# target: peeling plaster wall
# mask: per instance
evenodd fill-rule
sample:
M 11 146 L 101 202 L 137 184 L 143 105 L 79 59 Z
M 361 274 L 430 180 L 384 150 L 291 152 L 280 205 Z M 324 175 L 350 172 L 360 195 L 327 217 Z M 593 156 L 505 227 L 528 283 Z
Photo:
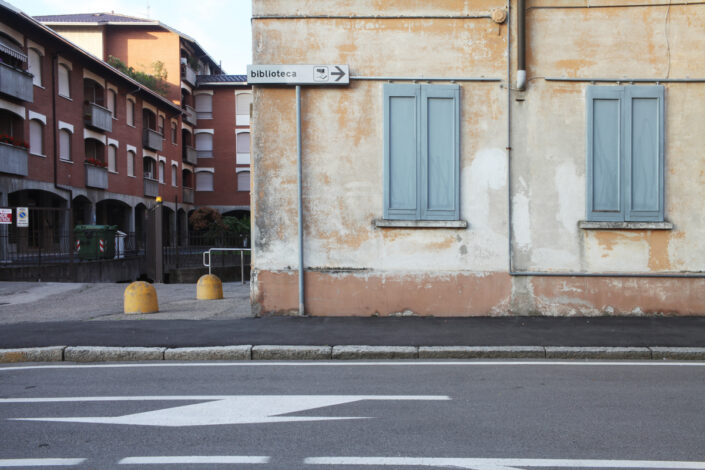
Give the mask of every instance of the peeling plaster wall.
M 404 313 L 445 315 L 518 314 L 573 315 L 670 313 L 705 314 L 705 299 L 695 293 L 705 285 L 702 280 L 684 279 L 511 277 L 508 272 L 506 88 L 498 82 L 461 82 L 461 218 L 469 223 L 468 230 L 375 228 L 373 220 L 383 215 L 383 81 L 355 81 L 343 88 L 303 87 L 302 94 L 303 189 L 307 313 L 315 315 L 387 315 Z M 586 82 L 548 82 L 543 77 L 705 77 L 705 64 L 693 54 L 705 48 L 705 6 L 609 8 L 534 8 L 549 6 L 584 6 L 584 1 L 535 0 L 526 12 L 528 90 L 512 93 L 512 221 L 515 270 L 591 272 L 672 272 L 705 270 L 705 222 L 700 207 L 705 191 L 705 135 L 698 126 L 705 103 L 705 84 L 666 84 L 666 219 L 674 224 L 674 230 L 581 230 L 577 225 L 586 215 Z M 302 16 L 485 16 L 507 4 L 503 1 L 280 0 L 276 2 L 254 0 L 253 47 L 255 64 L 349 64 L 352 76 L 479 77 L 506 78 L 507 24 L 498 25 L 488 18 L 459 19 L 455 18 L 306 18 Z M 295 96 L 294 87 L 254 86 L 253 147 L 254 268 L 253 303 L 257 313 L 289 313 L 297 310 L 297 218 Z M 516 33 L 512 30 L 512 48 L 516 52 Z M 261 18 L 257 16 L 292 16 L 296 18 Z M 517 69 L 513 51 L 512 70 Z

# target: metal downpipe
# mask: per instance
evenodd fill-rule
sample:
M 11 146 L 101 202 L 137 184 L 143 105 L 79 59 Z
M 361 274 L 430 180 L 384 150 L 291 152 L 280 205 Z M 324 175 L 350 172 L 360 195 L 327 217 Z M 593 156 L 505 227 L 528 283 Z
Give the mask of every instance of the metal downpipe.
M 301 85 L 296 85 L 296 118 L 297 162 L 298 221 L 298 300 L 299 298 L 298 312 L 301 316 L 305 315 L 304 282 L 304 269 L 303 220 L 302 187 L 302 149 L 301 126 Z

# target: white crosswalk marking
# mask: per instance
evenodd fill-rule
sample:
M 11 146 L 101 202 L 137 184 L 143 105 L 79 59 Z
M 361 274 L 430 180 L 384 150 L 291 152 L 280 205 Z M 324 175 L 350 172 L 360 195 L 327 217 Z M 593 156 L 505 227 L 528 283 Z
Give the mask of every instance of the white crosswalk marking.
M 538 467 L 551 468 L 598 468 L 621 469 L 657 469 L 668 470 L 672 469 L 683 470 L 705 470 L 705 462 L 691 461 L 647 461 L 625 460 L 555 459 L 512 459 L 466 458 L 435 458 L 413 457 L 309 457 L 304 460 L 304 464 L 315 465 L 345 465 L 368 466 L 410 466 L 447 467 L 477 470 L 516 470 L 524 468 L 534 468 Z

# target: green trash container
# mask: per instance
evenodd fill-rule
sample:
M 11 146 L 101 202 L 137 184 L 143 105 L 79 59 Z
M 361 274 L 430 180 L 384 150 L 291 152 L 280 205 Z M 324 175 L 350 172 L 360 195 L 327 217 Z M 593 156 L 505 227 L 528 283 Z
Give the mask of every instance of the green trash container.
M 80 259 L 85 260 L 110 259 L 114 258 L 115 254 L 115 235 L 118 227 L 114 225 L 77 225 L 74 229 L 76 244 L 76 250 Z

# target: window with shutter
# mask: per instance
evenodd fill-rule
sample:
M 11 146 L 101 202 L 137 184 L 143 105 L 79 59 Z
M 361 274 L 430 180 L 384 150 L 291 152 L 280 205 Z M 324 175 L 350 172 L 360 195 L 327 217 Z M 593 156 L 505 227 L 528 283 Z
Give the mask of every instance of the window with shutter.
M 33 84 L 38 86 L 42 86 L 42 56 L 39 51 L 33 48 L 29 48 L 28 53 L 28 72 L 33 75 Z
M 664 86 L 590 86 L 587 90 L 587 217 L 589 221 L 624 222 L 660 222 L 664 217 Z
M 389 84 L 384 86 L 384 136 L 385 140 L 384 157 L 384 219 L 409 220 L 459 220 L 459 194 L 459 96 L 460 90 L 458 85 L 419 85 Z
M 112 172 L 116 172 L 117 170 L 117 164 L 116 160 L 117 156 L 117 148 L 113 145 L 109 145 L 108 148 L 108 170 Z
M 250 171 L 241 171 L 237 173 L 237 191 L 245 191 L 250 192 Z
M 31 119 L 29 124 L 30 138 L 30 153 L 37 155 L 43 155 L 44 149 L 44 127 L 41 121 L 35 119 Z
M 201 132 L 203 133 L 197 133 L 195 139 L 197 154 L 197 158 L 209 158 L 213 157 L 213 135 L 209 133 Z
M 69 98 L 71 97 L 70 86 L 70 72 L 67 66 L 60 64 L 58 67 L 58 93 L 63 96 Z
M 135 175 L 134 169 L 135 161 L 135 153 L 132 151 L 128 151 L 127 154 L 127 172 L 128 176 L 130 176 L 134 177 Z
M 197 119 L 212 119 L 212 95 L 206 94 L 196 94 L 195 97 L 195 107 L 197 115 Z
M 204 171 L 196 172 L 196 191 L 213 191 L 213 185 L 214 177 L 213 173 L 208 172 Z
M 60 159 L 63 160 L 70 161 L 72 157 L 71 156 L 71 134 L 67 129 L 62 129 L 59 131 L 60 155 Z

